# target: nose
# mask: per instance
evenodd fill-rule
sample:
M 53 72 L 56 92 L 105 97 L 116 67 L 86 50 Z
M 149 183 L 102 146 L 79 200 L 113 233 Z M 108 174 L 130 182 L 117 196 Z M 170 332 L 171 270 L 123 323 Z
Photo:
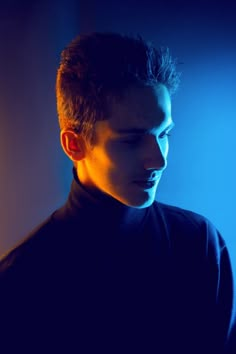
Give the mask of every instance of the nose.
M 153 137 L 149 143 L 145 154 L 144 161 L 144 166 L 145 170 L 164 170 L 167 166 L 168 143 L 166 140 L 161 142 L 157 140 L 157 139 Z

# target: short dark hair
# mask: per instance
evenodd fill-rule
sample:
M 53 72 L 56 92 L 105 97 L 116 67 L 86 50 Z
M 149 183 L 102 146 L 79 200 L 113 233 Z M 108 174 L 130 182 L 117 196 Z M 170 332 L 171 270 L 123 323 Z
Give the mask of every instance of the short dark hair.
M 168 48 L 162 48 L 157 49 L 150 43 L 146 41 L 140 36 L 134 37 L 123 35 L 116 33 L 99 33 L 98 32 L 77 36 L 61 53 L 61 60 L 57 75 L 56 85 L 57 105 L 60 129 L 72 129 L 85 137 L 91 141 L 93 134 L 93 128 L 96 121 L 109 118 L 108 109 L 108 97 L 121 98 L 127 88 L 133 85 L 146 85 L 155 86 L 161 83 L 165 85 L 171 96 L 176 90 L 179 83 L 179 74 L 176 70 L 176 60 L 172 59 Z

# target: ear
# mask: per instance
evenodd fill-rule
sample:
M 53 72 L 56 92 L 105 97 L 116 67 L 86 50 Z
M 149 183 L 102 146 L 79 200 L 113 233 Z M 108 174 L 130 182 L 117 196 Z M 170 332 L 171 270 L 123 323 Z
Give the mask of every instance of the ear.
M 82 160 L 85 156 L 85 143 L 84 139 L 81 135 L 76 133 L 72 130 L 62 130 L 60 134 L 60 137 L 61 145 L 65 153 L 73 162 L 77 162 Z

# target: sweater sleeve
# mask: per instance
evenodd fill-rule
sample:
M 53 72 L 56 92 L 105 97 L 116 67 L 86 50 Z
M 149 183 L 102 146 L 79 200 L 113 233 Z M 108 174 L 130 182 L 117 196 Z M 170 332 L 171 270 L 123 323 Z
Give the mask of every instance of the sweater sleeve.
M 224 325 L 227 332 L 226 337 L 224 353 L 229 354 L 236 354 L 236 302 L 235 285 L 233 281 L 234 280 L 229 253 L 227 248 L 225 244 L 224 245 L 221 252 L 220 273 L 219 286 L 218 299 L 218 303 L 220 325 L 224 328 Z
M 189 343 L 190 352 L 222 354 L 236 354 L 236 328 L 234 311 L 236 307 L 236 298 L 234 292 L 235 287 L 231 261 L 226 242 L 218 230 L 208 219 L 201 215 L 179 208 L 161 204 L 159 211 L 162 218 L 163 228 L 168 236 L 172 250 L 174 262 L 174 274 L 176 274 L 176 282 L 175 291 L 181 294 L 180 299 L 182 306 L 181 323 L 183 323 L 184 318 L 187 319 L 186 333 L 186 339 Z
M 216 228 L 208 221 L 208 240 L 207 261 L 208 265 L 206 269 L 209 269 L 208 279 L 210 283 L 210 288 L 213 292 L 209 294 L 211 297 L 209 304 L 212 305 L 212 325 L 214 328 L 212 341 L 215 342 L 217 350 L 221 353 L 236 353 L 236 347 L 233 349 L 233 330 L 235 324 L 234 307 L 235 309 L 234 280 L 233 273 L 228 249 L 224 240 Z

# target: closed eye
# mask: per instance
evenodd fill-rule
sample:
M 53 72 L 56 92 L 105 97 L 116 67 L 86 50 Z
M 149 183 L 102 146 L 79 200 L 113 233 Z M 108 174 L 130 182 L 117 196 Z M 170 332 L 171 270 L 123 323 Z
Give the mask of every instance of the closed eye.
M 160 134 L 159 137 L 160 138 L 162 139 L 163 138 L 171 136 L 171 133 L 170 135 L 172 128 L 173 130 L 173 125 L 170 127 L 169 127 Z
M 162 138 L 160 139 L 171 136 L 170 132 L 166 132 L 168 131 L 161 133 L 159 136 L 159 138 Z

